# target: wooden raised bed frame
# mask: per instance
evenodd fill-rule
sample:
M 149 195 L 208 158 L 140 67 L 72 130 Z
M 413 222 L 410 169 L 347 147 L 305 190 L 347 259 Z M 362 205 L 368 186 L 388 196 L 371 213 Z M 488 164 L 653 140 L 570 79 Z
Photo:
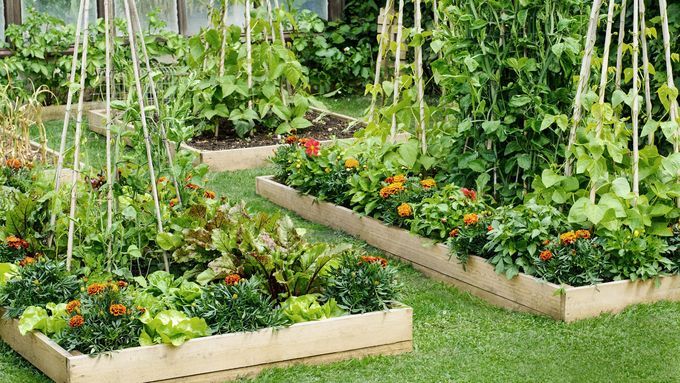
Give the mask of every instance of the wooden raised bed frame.
M 6 343 L 49 377 L 58 383 L 91 383 L 192 382 L 222 382 L 240 377 L 254 375 L 266 368 L 287 366 L 293 364 L 317 364 L 372 355 L 391 355 L 412 351 L 412 308 L 405 307 L 385 311 L 339 317 L 325 320 L 295 324 L 287 328 L 275 329 L 268 328 L 259 331 L 227 334 L 193 339 L 178 347 L 163 345 L 130 348 L 96 356 L 80 355 L 68 352 L 42 333 L 36 332 L 23 336 L 19 333 L 17 320 L 0 319 L 0 335 Z
M 270 164 L 269 159 L 281 145 L 271 145 L 255 147 L 220 150 L 200 150 L 193 147 L 188 144 L 182 143 L 181 148 L 195 153 L 198 157 L 198 163 L 207 164 L 211 171 L 217 172 L 243 170 L 264 167 Z M 104 125 L 105 119 L 104 111 L 100 110 L 91 110 L 89 113 L 89 128 L 96 133 L 103 135 L 105 134 L 105 129 Z M 357 119 L 341 114 L 319 109 L 311 108 L 316 112 L 329 115 L 347 121 L 348 126 L 351 124 L 357 124 L 363 127 L 365 124 Z M 403 140 L 407 138 L 408 134 L 399 134 L 397 140 Z M 332 140 L 325 140 L 320 143 L 326 145 L 335 142 Z M 350 141 L 354 138 L 339 139 L 339 141 Z
M 256 181 L 257 194 L 295 213 L 308 220 L 340 230 L 357 237 L 386 252 L 407 261 L 427 275 L 454 285 L 493 304 L 510 309 L 544 315 L 567 322 L 594 317 L 606 312 L 616 313 L 633 304 L 650 303 L 665 300 L 680 301 L 680 276 L 663 277 L 655 280 L 635 281 L 626 280 L 581 287 L 561 286 L 522 274 L 510 280 L 496 273 L 493 266 L 481 257 L 471 256 L 464 270 L 461 264 L 449 255 L 449 247 L 393 226 L 388 226 L 378 220 L 358 214 L 350 209 L 321 201 L 311 196 L 301 194 L 294 189 L 276 182 L 272 177 L 258 177 Z

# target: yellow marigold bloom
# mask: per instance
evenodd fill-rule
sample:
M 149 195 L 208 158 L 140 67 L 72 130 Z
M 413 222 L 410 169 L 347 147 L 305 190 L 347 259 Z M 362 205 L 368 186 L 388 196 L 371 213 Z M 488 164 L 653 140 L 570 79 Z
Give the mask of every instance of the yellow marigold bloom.
M 564 233 L 560 235 L 560 243 L 563 245 L 570 245 L 576 242 L 577 238 L 577 234 L 573 231 L 569 231 Z
M 413 215 L 413 210 L 411 206 L 407 203 L 402 203 L 402 204 L 398 206 L 397 211 L 399 216 L 403 218 L 409 217 Z
M 478 215 L 474 213 L 468 213 L 470 214 L 465 214 L 463 218 L 463 221 L 466 226 L 474 225 L 478 223 L 479 219 Z
M 392 195 L 397 194 L 400 192 L 405 190 L 403 183 L 395 182 L 383 188 L 382 188 L 379 193 L 382 198 L 387 198 Z
M 344 165 L 346 169 L 355 169 L 359 167 L 360 165 L 359 161 L 353 158 L 350 158 L 346 160 Z
M 436 187 L 436 183 L 434 179 L 428 178 L 430 179 L 421 180 L 420 183 L 423 188 L 428 189 L 435 187 Z

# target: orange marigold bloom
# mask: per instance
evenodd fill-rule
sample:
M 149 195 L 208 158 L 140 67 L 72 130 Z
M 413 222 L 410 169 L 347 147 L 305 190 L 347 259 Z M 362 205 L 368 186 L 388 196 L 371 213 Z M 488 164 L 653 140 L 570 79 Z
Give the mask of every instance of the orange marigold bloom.
M 157 183 L 164 183 L 168 181 L 168 179 L 166 177 L 162 176 L 158 178 Z
M 96 295 L 102 292 L 106 289 L 106 285 L 101 283 L 93 283 L 87 287 L 87 291 L 88 295 Z
M 397 211 L 399 216 L 403 218 L 409 217 L 413 215 L 413 210 L 411 206 L 407 203 L 403 203 L 397 207 Z
M 307 144 L 307 142 L 311 139 L 309 138 L 300 138 L 299 140 L 298 138 L 298 143 L 303 146 Z
M 80 327 L 84 324 L 84 320 L 83 316 L 79 315 L 74 315 L 69 321 L 69 326 L 72 328 L 76 328 Z
M 402 184 L 406 183 L 407 180 L 405 176 L 403 175 L 397 175 L 389 177 L 384 181 L 389 184 L 396 183 L 402 183 Z
M 465 214 L 463 218 L 463 221 L 466 226 L 474 225 L 478 223 L 479 219 L 478 215 L 475 213 L 468 213 L 470 214 Z
M 424 189 L 428 189 L 436 187 L 436 182 L 434 179 L 430 178 L 428 179 L 422 180 L 421 179 L 420 184 Z
M 112 304 L 109 308 L 109 312 L 114 316 L 122 316 L 126 314 L 127 312 L 127 307 L 121 304 Z
M 213 191 L 209 191 L 209 190 L 204 192 L 204 197 L 208 199 L 215 199 L 216 197 L 216 193 Z
M 350 158 L 346 160 L 344 165 L 346 169 L 355 169 L 359 167 L 360 165 L 359 161 L 353 158 Z
M 465 188 L 462 188 L 461 191 L 464 195 L 466 197 L 472 200 L 476 200 L 477 196 L 476 191 L 474 190 L 469 189 Z
M 231 274 L 224 278 L 224 280 L 225 284 L 229 286 L 233 286 L 239 283 L 241 279 L 240 275 L 236 274 Z
M 449 234 L 449 237 L 454 238 L 456 238 L 459 234 L 460 233 L 459 229 L 455 228 L 456 229 L 451 230 Z
M 22 168 L 23 165 L 21 160 L 20 160 L 16 158 L 10 158 L 6 160 L 6 166 L 14 170 L 18 170 Z
M 320 142 L 312 138 L 310 138 L 305 141 L 304 145 L 306 149 L 305 151 L 307 155 L 312 156 L 319 156 L 320 148 Z
M 69 301 L 65 309 L 67 313 L 79 312 L 79 309 L 81 305 L 81 302 L 78 300 Z
M 35 263 L 35 258 L 28 256 L 27 256 L 19 262 L 19 266 L 24 267 L 31 264 Z
M 576 242 L 577 238 L 578 238 L 575 232 L 574 231 L 570 231 L 560 235 L 560 243 L 563 245 L 570 245 Z
M 541 252 L 539 256 L 540 260 L 545 262 L 546 261 L 550 260 L 553 256 L 552 252 L 549 250 L 545 250 Z
M 177 206 L 175 205 L 179 204 L 179 199 L 177 198 L 172 198 L 169 202 L 169 206 L 172 207 Z
M 375 263 L 380 264 L 383 268 L 387 266 L 388 262 L 386 258 L 375 256 L 361 256 L 360 259 L 359 264 L 363 263 L 370 264 Z
M 382 198 L 387 198 L 392 195 L 397 194 L 405 190 L 403 183 L 398 182 L 394 182 L 387 186 L 382 188 L 379 193 Z
M 29 247 L 29 243 L 26 241 L 20 238 L 13 235 L 11 235 L 6 238 L 6 243 L 8 247 L 18 250 L 22 248 L 26 249 Z
M 188 183 L 184 186 L 187 188 L 193 190 L 198 190 L 200 187 L 197 185 L 192 183 Z
M 589 230 L 577 230 L 575 233 L 575 234 L 577 238 L 588 239 L 591 237 L 591 234 Z
M 285 138 L 285 143 L 291 145 L 297 142 L 298 141 L 298 137 L 294 135 L 291 135 Z
M 490 225 L 488 225 L 487 230 L 489 232 L 493 231 L 493 227 Z
M 124 288 L 128 286 L 128 283 L 126 281 L 120 280 L 116 283 L 119 288 Z
M 547 239 L 545 240 L 544 240 L 542 244 L 545 246 L 548 246 L 551 242 L 551 241 Z

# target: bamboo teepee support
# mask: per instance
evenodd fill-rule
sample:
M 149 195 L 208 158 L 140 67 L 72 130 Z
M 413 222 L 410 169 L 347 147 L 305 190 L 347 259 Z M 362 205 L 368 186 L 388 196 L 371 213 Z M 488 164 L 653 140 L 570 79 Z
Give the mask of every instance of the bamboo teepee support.
M 426 153 L 427 149 L 425 111 L 424 89 L 423 52 L 422 45 L 418 44 L 415 48 L 415 72 L 417 84 L 417 98 L 419 111 L 418 130 L 422 153 Z M 415 0 L 414 5 L 414 21 L 416 33 L 422 33 L 421 10 L 421 0 Z
M 253 77 L 252 54 L 252 40 L 251 17 L 250 13 L 251 11 L 251 0 L 245 0 L 245 23 L 246 45 L 246 62 L 247 80 L 248 90 L 252 89 L 253 83 Z M 250 97 L 248 104 L 249 109 L 252 109 L 253 105 L 253 101 Z
M 626 14 L 626 6 L 627 0 L 622 0 L 621 6 L 619 30 L 617 55 L 615 77 L 615 86 L 617 90 L 621 89 L 621 74 L 622 70 L 623 50 L 624 40 L 625 36 Z
M 648 49 L 646 36 L 645 3 L 644 1 L 640 1 L 639 7 L 640 17 L 640 36 L 642 52 L 643 64 L 644 87 L 645 93 L 646 121 L 649 121 L 652 117 L 652 109 L 650 81 L 649 62 Z M 654 145 L 654 134 L 652 131 L 648 136 L 648 145 Z
M 180 205 L 182 204 L 182 199 L 180 191 L 179 184 L 174 167 L 174 156 L 167 135 L 164 122 L 161 118 L 160 114 L 161 114 L 160 104 L 156 86 L 145 41 L 144 40 L 141 22 L 136 7 L 131 7 L 131 15 L 134 21 L 133 30 L 140 35 L 140 39 L 139 40 L 147 74 L 147 79 L 151 93 L 152 99 L 158 118 L 158 125 L 160 136 L 166 155 L 172 181 L 175 189 L 176 197 Z
M 228 6 L 229 0 L 223 0 L 223 6 L 220 27 L 222 34 L 221 38 L 220 55 L 220 60 L 218 65 L 219 71 L 219 76 L 222 77 L 224 76 L 225 68 L 225 63 L 227 40 L 227 36 L 228 28 L 227 24 L 228 12 Z
M 403 27 L 403 22 L 404 0 L 399 0 L 399 6 L 397 20 L 397 32 L 396 41 L 395 62 L 394 75 L 393 98 L 393 105 L 395 106 L 399 103 L 400 89 L 401 56 Z M 397 131 L 397 122 L 396 111 L 392 115 L 390 134 L 390 138 L 393 143 L 396 139 Z
M 602 0 L 594 0 L 591 10 L 585 48 L 585 52 L 582 61 L 573 110 L 572 125 L 569 133 L 565 164 L 565 175 L 571 176 L 572 172 L 572 167 L 571 150 L 575 142 L 576 136 L 576 130 L 581 118 L 582 109 L 581 98 L 587 87 L 589 80 L 591 62 L 597 35 L 597 26 Z
M 391 37 L 387 35 L 388 25 L 391 25 L 391 21 L 388 23 L 388 16 L 392 8 L 392 0 L 386 0 L 383 17 L 383 22 L 381 28 L 381 32 L 378 38 L 379 40 L 379 47 L 376 62 L 375 74 L 374 79 L 372 97 L 371 103 L 368 115 L 368 119 L 369 123 L 373 119 L 376 107 L 377 99 L 377 94 L 374 90 L 380 85 L 381 70 L 383 57 L 386 53 L 385 45 L 391 41 Z
M 639 109 L 639 79 L 638 75 L 639 65 L 639 0 L 634 0 L 633 3 L 633 56 L 632 60 L 633 70 L 633 90 L 632 113 L 632 127 L 633 149 L 633 186 L 632 186 L 634 197 L 633 206 L 636 206 L 639 196 Z
M 271 39 L 272 43 L 276 42 L 276 33 L 273 21 L 273 17 L 271 1 L 269 0 L 264 0 L 266 1 L 266 5 L 268 17 L 268 21 L 270 26 L 271 32 Z
M 113 182 L 112 155 L 111 153 L 112 147 L 111 127 L 112 123 L 111 100 L 112 92 L 111 80 L 112 76 L 112 55 L 114 47 L 113 40 L 112 5 L 110 0 L 104 0 L 105 42 L 105 65 L 106 109 L 106 168 L 107 190 L 107 234 L 111 233 L 113 218 Z M 107 246 L 108 259 L 111 259 L 112 245 L 110 240 Z
M 71 63 L 71 71 L 69 77 L 69 83 L 64 120 L 61 135 L 54 182 L 55 188 L 55 195 L 52 200 L 52 205 L 49 228 L 50 232 L 47 243 L 49 248 L 52 244 L 56 222 L 57 210 L 58 193 L 61 186 L 61 179 L 60 175 L 63 169 L 64 158 L 64 154 L 66 147 L 66 140 L 68 128 L 70 124 L 70 120 L 73 97 L 75 91 L 71 85 L 75 83 L 75 79 L 79 54 L 81 35 L 85 9 L 85 0 L 80 1 L 78 16 L 76 23 L 76 27 L 74 51 Z
M 128 22 L 127 24 L 131 50 L 132 65 L 135 81 L 135 85 L 137 96 L 142 129 L 146 148 L 146 152 L 148 167 L 157 223 L 158 233 L 164 232 L 161 214 L 152 154 L 152 144 L 147 123 L 144 101 L 144 94 L 141 83 L 140 64 L 137 54 L 136 47 L 136 42 L 137 38 L 133 30 L 131 12 L 130 8 L 136 5 L 135 0 L 124 0 L 125 8 L 125 12 Z M 169 261 L 166 253 L 164 251 L 163 256 L 165 270 L 169 273 Z
M 70 207 L 69 214 L 69 223 L 67 241 L 66 268 L 70 271 L 73 255 L 73 246 L 75 231 L 75 218 L 77 198 L 77 186 L 78 174 L 80 167 L 80 147 L 82 131 L 82 123 L 84 96 L 85 81 L 87 76 L 87 60 L 89 41 L 89 22 L 88 18 L 90 9 L 90 0 L 85 0 L 84 14 L 82 15 L 84 24 L 83 33 L 83 42 L 81 62 L 80 81 L 80 90 L 77 111 L 74 145 L 73 171 L 71 179 Z

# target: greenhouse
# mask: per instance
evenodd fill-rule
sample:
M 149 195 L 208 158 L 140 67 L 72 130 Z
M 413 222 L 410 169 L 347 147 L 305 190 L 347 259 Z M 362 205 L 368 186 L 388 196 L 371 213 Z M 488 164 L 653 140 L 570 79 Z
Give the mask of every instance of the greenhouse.
M 680 336 L 680 117 L 677 82 L 680 78 L 680 0 L 663 0 L 0 0 L 0 382 L 386 382 L 653 382 L 678 380 Z

